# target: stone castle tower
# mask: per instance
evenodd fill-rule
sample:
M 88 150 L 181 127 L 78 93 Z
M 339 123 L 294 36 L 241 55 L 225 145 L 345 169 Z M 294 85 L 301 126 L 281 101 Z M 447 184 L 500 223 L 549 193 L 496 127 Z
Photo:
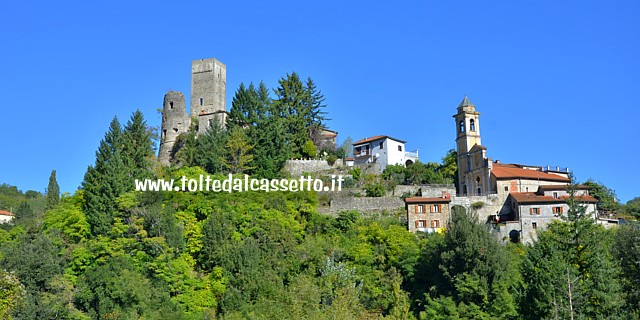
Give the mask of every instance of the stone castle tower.
M 226 120 L 226 111 L 225 107 L 226 95 L 226 65 L 214 58 L 195 60 L 192 63 L 191 94 L 191 118 L 198 118 L 198 133 L 201 134 L 205 132 L 216 119 L 219 123 L 224 124 Z
M 455 119 L 457 136 L 456 140 L 458 159 L 458 195 L 463 196 L 484 195 L 492 192 L 490 180 L 492 165 L 492 161 L 486 157 L 486 147 L 481 145 L 480 127 L 479 118 L 480 113 L 476 111 L 474 103 L 473 105 L 466 95 L 457 108 L 458 113 L 453 116 Z
M 197 121 L 194 129 L 199 134 L 204 133 L 216 120 L 224 127 L 226 119 L 226 65 L 213 58 L 192 61 L 190 113 L 187 113 L 184 94 L 180 92 L 170 91 L 165 94 L 162 113 L 161 139 L 158 159 L 162 165 L 169 165 L 173 157 L 172 152 L 178 135 L 188 132 L 191 128 L 191 121 Z

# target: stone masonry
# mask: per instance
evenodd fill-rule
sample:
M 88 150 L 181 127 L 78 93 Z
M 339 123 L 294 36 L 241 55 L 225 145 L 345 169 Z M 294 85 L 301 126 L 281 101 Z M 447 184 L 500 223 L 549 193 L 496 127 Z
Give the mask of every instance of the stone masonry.
M 190 112 L 187 112 L 184 95 L 180 92 L 170 91 L 165 95 L 162 114 L 161 140 L 158 158 L 161 164 L 168 165 L 172 162 L 173 150 L 177 137 L 182 133 L 190 132 L 192 119 L 196 121 L 194 129 L 198 134 L 202 134 L 217 120 L 224 128 L 226 119 L 226 65 L 213 58 L 192 61 Z
M 180 134 L 189 131 L 190 119 L 186 111 L 185 98 L 181 92 L 169 91 L 164 97 L 162 116 L 162 125 L 160 149 L 159 151 L 158 158 L 159 162 L 165 165 L 169 165 L 172 155 L 171 154 L 177 138 Z

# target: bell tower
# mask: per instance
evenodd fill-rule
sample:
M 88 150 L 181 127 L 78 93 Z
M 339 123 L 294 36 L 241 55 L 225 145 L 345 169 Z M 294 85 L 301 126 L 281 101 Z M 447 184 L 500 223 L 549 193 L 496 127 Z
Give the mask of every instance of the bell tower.
M 457 138 L 456 139 L 458 155 L 468 153 L 474 145 L 481 145 L 481 141 L 479 123 L 479 117 L 480 113 L 476 111 L 475 106 L 466 95 L 457 108 L 458 113 L 454 116 L 456 123 Z
M 456 132 L 456 139 L 458 159 L 458 194 L 461 196 L 484 195 L 493 191 L 490 182 L 490 174 L 492 166 L 491 161 L 486 155 L 486 148 L 481 145 L 479 118 L 480 113 L 476 111 L 475 106 L 466 95 L 457 108 L 457 114 L 453 116 L 455 120 Z

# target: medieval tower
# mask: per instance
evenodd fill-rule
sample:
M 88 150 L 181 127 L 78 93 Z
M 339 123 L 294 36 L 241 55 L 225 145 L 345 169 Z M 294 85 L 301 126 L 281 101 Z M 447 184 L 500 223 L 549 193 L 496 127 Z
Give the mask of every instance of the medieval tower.
M 492 192 L 491 182 L 490 177 L 491 173 L 492 161 L 486 157 L 486 147 L 481 145 L 480 128 L 479 117 L 480 113 L 476 111 L 474 103 L 473 105 L 466 95 L 457 108 L 458 113 L 453 116 L 455 120 L 457 136 L 456 140 L 458 159 L 458 194 L 461 196 L 484 195 Z
M 198 118 L 198 133 L 202 134 L 212 125 L 213 121 L 219 121 L 220 124 L 224 124 L 226 119 L 226 111 L 225 107 L 226 95 L 226 65 L 213 57 L 208 59 L 196 60 L 192 61 L 191 94 L 190 107 L 191 105 L 191 118 Z
M 171 91 L 164 95 L 164 100 L 162 112 L 161 139 L 158 160 L 163 164 L 168 165 L 172 157 L 172 151 L 179 133 L 180 134 L 188 131 L 190 123 L 186 108 L 185 99 L 184 95 L 180 92 Z
M 165 94 L 162 113 L 161 139 L 158 159 L 162 165 L 169 165 L 173 159 L 174 146 L 178 136 L 191 130 L 191 121 L 196 121 L 194 129 L 198 134 L 202 134 L 216 121 L 224 127 L 226 119 L 226 66 L 221 62 L 213 58 L 192 61 L 190 113 L 187 113 L 184 94 L 180 92 L 170 91 Z

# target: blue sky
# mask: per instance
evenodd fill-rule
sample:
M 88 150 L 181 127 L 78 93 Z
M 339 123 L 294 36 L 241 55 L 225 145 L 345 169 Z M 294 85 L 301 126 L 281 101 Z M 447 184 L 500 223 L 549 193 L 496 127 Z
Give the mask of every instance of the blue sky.
M 419 149 L 421 161 L 439 161 L 448 149 L 454 148 L 455 126 L 452 116 L 466 93 L 481 113 L 481 135 L 490 157 L 508 163 L 568 166 L 580 181 L 595 178 L 614 190 L 623 202 L 639 195 L 640 170 L 636 169 L 639 153 L 634 142 L 640 115 L 638 101 L 640 85 L 640 28 L 639 1 L 406 1 L 399 3 L 376 1 L 171 2 L 155 1 L 3 1 L 0 6 L 3 17 L 0 21 L 0 87 L 2 91 L 0 155 L 0 182 L 15 185 L 22 190 L 45 190 L 51 169 L 56 169 L 62 191 L 74 192 L 80 184 L 87 166 L 93 163 L 98 144 L 114 115 L 124 123 L 135 109 L 142 110 L 150 124 L 159 125 L 163 95 L 170 89 L 189 93 L 191 60 L 214 57 L 227 64 L 227 109 L 240 82 L 264 82 L 273 89 L 279 78 L 292 71 L 313 78 L 325 96 L 332 129 L 339 131 L 339 140 L 385 134 L 408 141 L 407 150 Z

